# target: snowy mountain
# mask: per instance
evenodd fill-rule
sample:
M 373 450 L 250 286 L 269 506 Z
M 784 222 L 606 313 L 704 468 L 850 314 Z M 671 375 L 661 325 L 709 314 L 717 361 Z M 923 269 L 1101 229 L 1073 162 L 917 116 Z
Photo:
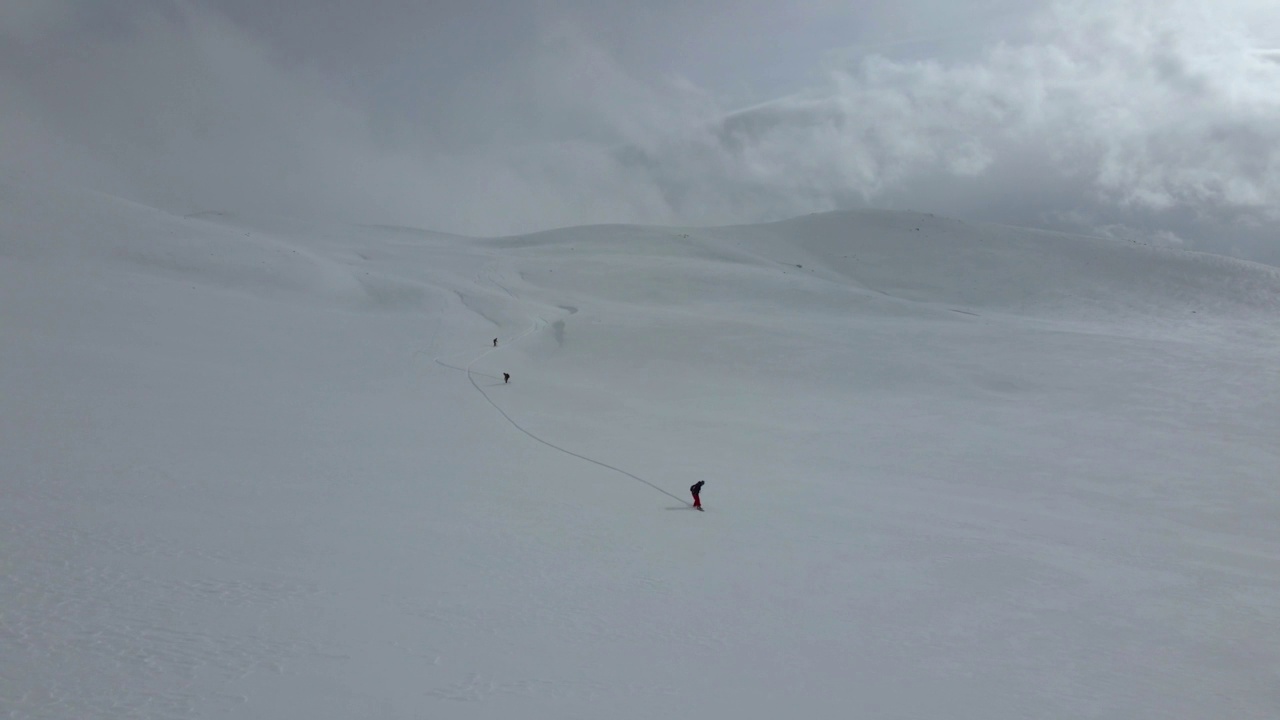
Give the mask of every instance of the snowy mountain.
M 891 212 L 833 213 L 744 228 L 578 227 L 508 238 L 469 238 L 391 227 L 340 227 L 203 212 L 182 217 L 102 195 L 3 184 L 0 195 L 0 716 L 16 718 L 1008 718 L 1274 718 L 1280 716 L 1280 364 L 1280 269 L 1208 255 Z M 689 512 L 687 486 L 700 479 L 707 513 Z

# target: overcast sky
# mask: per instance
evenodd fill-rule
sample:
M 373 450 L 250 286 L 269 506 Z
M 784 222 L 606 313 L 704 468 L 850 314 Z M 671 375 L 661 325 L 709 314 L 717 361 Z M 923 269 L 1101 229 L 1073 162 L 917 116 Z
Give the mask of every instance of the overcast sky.
M 0 165 L 5 177 L 49 177 L 176 209 L 311 215 L 477 234 L 500 234 L 595 222 L 696 223 L 754 222 L 840 208 L 887 207 L 1156 242 L 1280 263 L 1280 12 L 1273 0 L 865 0 L 842 2 L 823 0 L 363 0 L 5 0 L 0 3 Z

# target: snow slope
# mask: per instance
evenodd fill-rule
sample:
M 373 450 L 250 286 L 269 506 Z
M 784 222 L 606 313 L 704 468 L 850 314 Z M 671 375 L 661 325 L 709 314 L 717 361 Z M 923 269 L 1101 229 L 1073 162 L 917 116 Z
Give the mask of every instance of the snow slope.
M 113 198 L 0 183 L 0 718 L 1008 718 L 1280 718 L 1280 353 L 1280 270 L 1216 257 L 899 213 L 820 214 L 772 225 L 723 228 L 590 227 L 481 240 L 386 227 L 329 227 L 204 213 L 182 218 Z M 704 514 L 689 512 L 686 487 L 704 479 Z

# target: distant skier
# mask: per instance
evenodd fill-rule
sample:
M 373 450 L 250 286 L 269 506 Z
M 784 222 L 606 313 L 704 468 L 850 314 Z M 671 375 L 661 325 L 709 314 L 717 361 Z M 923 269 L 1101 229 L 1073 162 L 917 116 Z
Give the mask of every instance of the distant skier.
M 693 498 L 693 507 L 702 512 L 702 508 L 700 500 L 700 491 L 705 482 L 706 481 L 699 481 L 689 488 Z
M 494 338 L 493 341 L 493 347 L 497 347 L 498 345 L 498 338 Z
M 503 374 L 504 380 L 504 384 L 509 383 L 510 378 L 510 374 L 504 372 Z

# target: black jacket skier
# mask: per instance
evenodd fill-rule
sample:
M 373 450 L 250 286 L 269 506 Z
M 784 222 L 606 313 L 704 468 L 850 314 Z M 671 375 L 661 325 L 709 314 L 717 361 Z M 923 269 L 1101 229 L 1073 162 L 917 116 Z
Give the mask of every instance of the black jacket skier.
M 693 497 L 693 507 L 700 510 L 702 509 L 700 501 L 700 491 L 705 482 L 706 481 L 699 481 L 690 487 L 690 491 Z

